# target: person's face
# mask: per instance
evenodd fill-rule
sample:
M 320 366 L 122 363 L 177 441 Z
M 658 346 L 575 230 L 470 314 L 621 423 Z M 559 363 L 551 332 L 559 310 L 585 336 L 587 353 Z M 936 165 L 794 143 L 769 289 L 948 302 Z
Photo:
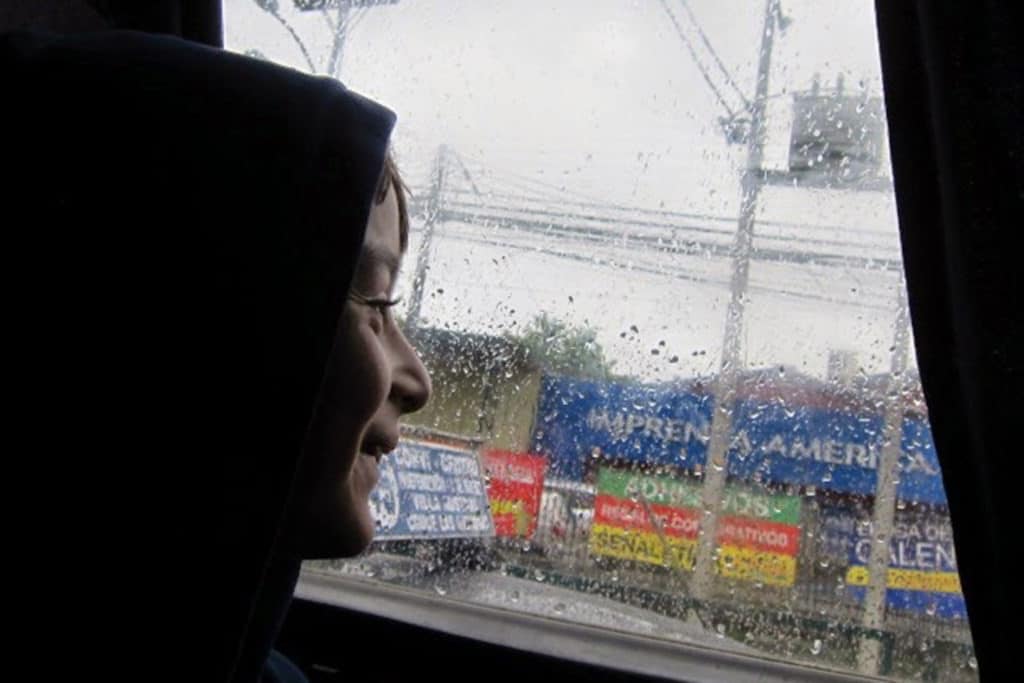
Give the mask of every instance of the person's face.
M 299 552 L 305 558 L 353 556 L 364 550 L 374 536 L 374 521 L 369 506 L 369 496 L 377 482 L 379 460 L 396 447 L 399 437 L 399 417 L 422 407 L 430 396 L 430 376 L 395 321 L 389 305 L 401 259 L 398 207 L 393 187 L 383 202 L 373 206 L 351 290 L 340 319 L 318 404 L 315 409 L 307 444 L 306 460 L 312 471 L 311 494 L 299 531 Z

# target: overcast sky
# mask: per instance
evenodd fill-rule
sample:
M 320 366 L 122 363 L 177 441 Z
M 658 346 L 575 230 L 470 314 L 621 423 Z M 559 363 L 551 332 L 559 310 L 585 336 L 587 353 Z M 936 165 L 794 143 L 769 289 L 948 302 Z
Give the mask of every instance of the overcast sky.
M 667 3 L 708 68 L 714 66 L 680 0 L 561 0 L 405 0 L 361 12 L 346 41 L 340 77 L 348 86 L 393 108 L 400 117 L 394 140 L 398 160 L 417 194 L 427 192 L 430 165 L 441 143 L 455 150 L 482 195 L 458 194 L 463 200 L 486 202 L 518 194 L 551 212 L 600 212 L 605 204 L 707 215 L 686 224 L 720 232 L 710 239 L 729 241 L 739 206 L 744 147 L 727 144 L 716 120 L 725 113 L 666 14 Z M 592 328 L 618 369 L 652 381 L 717 371 L 729 288 L 730 261 L 721 257 L 680 257 L 625 244 L 597 249 L 594 263 L 551 253 L 586 255 L 579 244 L 531 235 L 510 235 L 491 226 L 445 224 L 433 246 L 423 317 L 432 324 L 496 333 L 523 326 L 540 310 Z M 897 283 L 894 273 L 849 263 L 825 266 L 754 261 L 744 335 L 744 357 L 749 366 L 786 365 L 823 377 L 829 349 L 853 350 L 867 373 L 888 370 Z M 835 3 L 782 0 L 783 11 L 793 22 L 775 41 L 769 87 L 770 101 L 766 164 L 780 169 L 787 160 L 791 92 L 808 89 L 816 72 L 828 87 L 842 72 L 847 92 L 881 94 L 872 0 Z M 821 244 L 860 256 L 895 259 L 900 256 L 892 192 L 769 188 L 760 195 L 756 245 L 802 251 Z M 741 93 L 753 96 L 764 5 L 761 0 L 689 0 L 689 6 Z M 291 34 L 252 0 L 225 0 L 227 47 L 239 51 L 256 49 L 270 59 L 307 71 L 307 64 Z M 303 40 L 318 72 L 324 72 L 333 37 L 322 13 L 298 13 L 289 0 L 279 0 L 279 13 Z M 733 109 L 740 103 L 720 72 L 710 72 Z M 404 272 L 407 291 L 418 243 L 414 238 Z M 613 212 L 627 234 L 635 231 L 627 212 Z M 451 189 L 470 188 L 461 169 Z

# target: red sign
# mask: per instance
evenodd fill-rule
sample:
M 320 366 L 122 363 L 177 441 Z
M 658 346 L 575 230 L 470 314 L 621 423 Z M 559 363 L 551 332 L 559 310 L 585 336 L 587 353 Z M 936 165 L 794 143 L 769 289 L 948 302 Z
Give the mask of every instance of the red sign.
M 619 498 L 605 494 L 598 494 L 595 501 L 594 523 L 621 528 L 631 531 L 652 532 L 656 530 L 669 536 L 692 539 L 696 539 L 699 531 L 700 515 L 698 509 L 688 508 L 679 508 L 658 504 L 651 504 L 646 506 L 639 502 Z M 654 517 L 655 524 L 649 519 L 648 510 Z
M 483 452 L 482 459 L 488 480 L 488 494 L 496 535 L 505 536 L 531 537 L 536 528 L 547 460 L 541 456 L 505 451 L 489 450 Z

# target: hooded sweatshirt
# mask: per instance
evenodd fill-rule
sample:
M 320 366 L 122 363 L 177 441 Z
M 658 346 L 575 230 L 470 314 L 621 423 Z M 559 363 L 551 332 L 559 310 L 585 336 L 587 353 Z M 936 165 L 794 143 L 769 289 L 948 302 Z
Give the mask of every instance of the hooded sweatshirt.
M 41 630 L 48 638 L 90 638 L 102 643 L 102 678 L 259 682 L 289 672 L 288 662 L 268 657 L 298 577 L 299 558 L 287 556 L 284 519 L 295 499 L 306 433 L 341 309 L 350 284 L 394 120 L 392 112 L 330 80 L 170 37 L 113 31 L 71 37 L 22 33 L 0 36 L 2 87 L 4 266 L 9 351 L 7 381 L 19 445 L 8 479 L 22 484 L 13 552 L 28 558 L 34 579 L 61 577 L 61 588 L 36 591 L 34 615 L 50 605 L 60 617 Z

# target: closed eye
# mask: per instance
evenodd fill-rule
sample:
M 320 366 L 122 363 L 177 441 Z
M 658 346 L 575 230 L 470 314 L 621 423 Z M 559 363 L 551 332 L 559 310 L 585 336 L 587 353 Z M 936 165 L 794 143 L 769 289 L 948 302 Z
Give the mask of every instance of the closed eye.
M 386 315 L 389 309 L 395 306 L 401 302 L 402 298 L 398 297 L 393 299 L 378 297 L 367 297 L 356 292 L 352 292 L 348 295 L 353 301 L 361 305 L 368 306 L 375 309 L 382 315 Z

